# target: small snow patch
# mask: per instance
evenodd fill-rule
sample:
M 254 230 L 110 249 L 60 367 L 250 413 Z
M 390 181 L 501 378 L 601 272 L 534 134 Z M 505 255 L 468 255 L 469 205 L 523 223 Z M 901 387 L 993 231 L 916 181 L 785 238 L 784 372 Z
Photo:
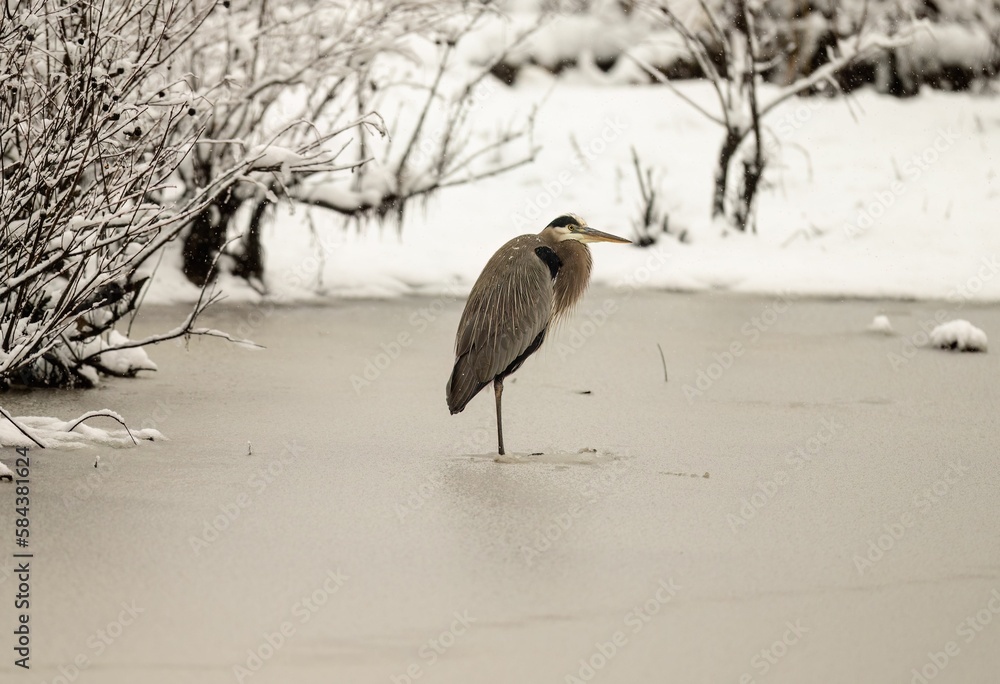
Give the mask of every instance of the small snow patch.
M 891 324 L 887 316 L 883 315 L 876 315 L 868 327 L 869 332 L 880 333 L 886 335 L 890 335 L 894 332 Z
M 0 481 L 6 480 L 13 481 L 13 476 L 14 474 L 4 463 L 0 462 Z
M 930 335 L 931 344 L 936 347 L 949 350 L 975 352 L 987 352 L 987 337 L 985 332 L 963 319 L 957 319 L 942 324 L 933 329 Z

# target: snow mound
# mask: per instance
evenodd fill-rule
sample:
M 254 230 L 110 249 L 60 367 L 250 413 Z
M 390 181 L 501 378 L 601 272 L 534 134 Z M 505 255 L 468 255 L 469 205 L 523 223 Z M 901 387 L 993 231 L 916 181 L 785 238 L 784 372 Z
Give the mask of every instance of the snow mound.
M 132 447 L 143 441 L 155 441 L 166 439 L 158 430 L 147 428 L 139 430 L 115 429 L 103 429 L 87 425 L 83 421 L 101 417 L 113 417 L 120 421 L 120 416 L 109 411 L 87 413 L 72 421 L 65 421 L 52 417 L 18 417 L 13 419 L 32 436 L 27 436 L 5 417 L 0 417 L 0 446 L 37 448 L 37 444 L 30 437 L 47 448 L 78 449 L 97 446 L 124 448 Z
M 101 365 L 115 373 L 126 375 L 131 375 L 140 370 L 148 370 L 153 371 L 157 370 L 157 366 L 148 356 L 144 349 L 140 347 L 121 349 L 113 349 L 130 342 L 129 338 L 113 329 L 109 336 L 108 343 L 112 350 L 103 352 L 100 357 Z
M 876 315 L 868 327 L 869 332 L 880 333 L 886 335 L 890 335 L 894 332 L 891 324 L 887 316 L 883 315 Z
M 0 481 L 7 480 L 13 481 L 14 474 L 4 463 L 0 462 Z
M 930 335 L 931 344 L 936 347 L 958 351 L 983 352 L 987 351 L 987 336 L 983 331 L 964 319 L 956 319 L 942 324 L 933 329 Z
M 131 377 L 140 371 L 157 371 L 157 366 L 149 357 L 142 347 L 126 345 L 134 343 L 130 339 L 116 330 L 111 330 L 106 340 L 101 337 L 96 337 L 84 345 L 83 352 L 85 356 L 94 355 L 95 363 L 102 369 L 112 374 L 124 377 Z M 99 380 L 97 373 L 92 369 L 86 369 L 83 371 L 87 376 L 96 385 Z

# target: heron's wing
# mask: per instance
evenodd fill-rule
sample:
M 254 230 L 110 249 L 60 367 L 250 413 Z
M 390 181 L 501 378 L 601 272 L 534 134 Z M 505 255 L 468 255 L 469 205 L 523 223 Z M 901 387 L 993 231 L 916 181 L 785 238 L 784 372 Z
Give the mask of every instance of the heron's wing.
M 536 349 L 549 322 L 553 299 L 553 273 L 535 250 L 545 244 L 535 235 L 524 235 L 509 241 L 489 260 L 473 288 L 460 321 L 456 339 L 456 363 L 447 388 L 449 409 L 454 413 L 461 411 L 472 398 L 498 375 L 515 370 L 526 357 Z

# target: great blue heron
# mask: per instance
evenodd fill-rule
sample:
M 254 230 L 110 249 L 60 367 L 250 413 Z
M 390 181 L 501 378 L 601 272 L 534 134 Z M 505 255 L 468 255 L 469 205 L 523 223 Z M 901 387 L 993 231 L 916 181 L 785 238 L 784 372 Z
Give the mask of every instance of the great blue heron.
M 565 214 L 555 219 L 539 233 L 519 236 L 504 244 L 490 259 L 473 287 L 459 323 L 456 339 L 456 360 L 447 388 L 447 402 L 452 415 L 461 412 L 475 395 L 492 382 L 495 393 L 499 455 L 504 455 L 501 409 L 501 397 L 504 379 L 516 371 L 541 345 L 550 324 L 571 309 L 586 289 L 593 261 L 586 243 L 599 241 L 625 243 L 631 241 L 589 228 L 584 220 L 573 214 Z

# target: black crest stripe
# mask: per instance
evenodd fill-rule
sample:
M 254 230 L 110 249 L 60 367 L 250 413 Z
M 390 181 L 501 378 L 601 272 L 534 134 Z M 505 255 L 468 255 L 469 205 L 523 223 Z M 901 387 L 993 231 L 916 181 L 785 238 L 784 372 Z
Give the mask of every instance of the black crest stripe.
M 555 219 L 550 223 L 548 227 L 552 227 L 556 228 L 560 227 L 564 227 L 578 224 L 578 220 L 572 216 L 568 215 L 562 215 Z

